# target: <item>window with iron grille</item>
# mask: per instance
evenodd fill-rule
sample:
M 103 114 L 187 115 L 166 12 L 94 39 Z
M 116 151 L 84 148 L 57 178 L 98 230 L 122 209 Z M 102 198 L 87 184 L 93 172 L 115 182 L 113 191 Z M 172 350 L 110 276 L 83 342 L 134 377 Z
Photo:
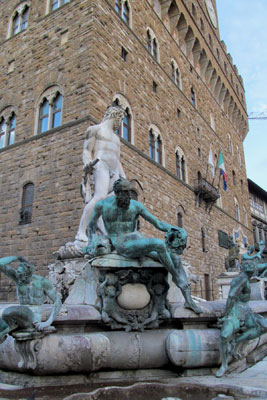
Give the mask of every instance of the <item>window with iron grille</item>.
M 34 198 L 34 184 L 32 183 L 28 183 L 23 186 L 22 202 L 22 206 L 20 210 L 20 219 L 19 223 L 20 225 L 24 224 L 28 224 L 31 223 L 32 219 L 33 200 Z

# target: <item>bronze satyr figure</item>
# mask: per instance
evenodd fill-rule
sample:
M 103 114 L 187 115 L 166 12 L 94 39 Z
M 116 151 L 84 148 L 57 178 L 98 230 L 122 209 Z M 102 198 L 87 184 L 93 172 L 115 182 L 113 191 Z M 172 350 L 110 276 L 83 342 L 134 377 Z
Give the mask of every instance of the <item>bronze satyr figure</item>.
M 27 334 L 27 332 L 38 331 L 43 331 L 50 327 L 58 313 L 62 305 L 60 297 L 50 281 L 43 277 L 34 274 L 34 266 L 22 257 L 10 256 L 12 257 L 5 257 L 0 259 L 0 271 L 2 272 L 15 282 L 17 291 L 17 295 L 20 305 L 7 307 L 2 314 L 2 319 L 0 319 L 0 344 L 5 340 L 7 334 L 15 331 L 22 330 Z M 41 322 L 42 316 L 42 306 L 48 297 L 54 304 L 53 309 L 47 321 Z M 12 268 L 9 264 L 16 261 L 20 261 L 17 269 Z

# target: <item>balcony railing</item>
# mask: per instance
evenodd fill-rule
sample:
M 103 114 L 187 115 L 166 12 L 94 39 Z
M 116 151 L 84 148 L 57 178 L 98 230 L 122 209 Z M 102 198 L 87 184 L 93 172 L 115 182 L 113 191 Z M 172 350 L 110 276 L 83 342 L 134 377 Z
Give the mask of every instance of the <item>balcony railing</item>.
M 200 178 L 194 181 L 194 191 L 198 196 L 198 197 L 202 199 L 206 202 L 209 203 L 213 203 L 220 197 L 219 190 L 210 183 L 205 179 L 204 178 Z

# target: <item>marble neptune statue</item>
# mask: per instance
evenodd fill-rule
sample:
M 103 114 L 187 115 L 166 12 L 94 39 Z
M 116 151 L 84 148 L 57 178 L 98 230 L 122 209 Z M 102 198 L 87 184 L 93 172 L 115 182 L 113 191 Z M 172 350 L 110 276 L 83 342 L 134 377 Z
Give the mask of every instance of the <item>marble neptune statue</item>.
M 124 111 L 119 105 L 113 105 L 108 107 L 101 123 L 88 127 L 84 143 L 83 154 L 83 173 L 82 193 L 86 204 L 82 214 L 78 230 L 75 239 L 75 245 L 82 247 L 87 246 L 88 238 L 86 232 L 89 220 L 95 205 L 100 200 L 102 200 L 112 193 L 113 183 L 120 177 L 126 178 L 120 160 L 120 140 L 118 136 L 115 132 L 120 126 L 121 122 L 124 117 Z M 94 193 L 91 197 L 90 190 L 90 177 L 94 184 Z
M 102 216 L 107 234 L 113 246 L 118 254 L 130 258 L 138 258 L 144 256 L 151 256 L 158 259 L 170 273 L 176 286 L 180 288 L 186 300 L 185 307 L 191 309 L 196 313 L 201 313 L 202 311 L 193 300 L 190 293 L 190 287 L 185 274 L 179 254 L 181 254 L 186 244 L 187 235 L 185 230 L 159 220 L 149 212 L 143 204 L 130 198 L 131 183 L 127 180 L 122 178 L 115 181 L 113 187 L 115 196 L 109 197 L 103 200 L 97 202 L 91 215 L 88 227 L 88 243 L 87 252 L 93 254 L 94 252 L 94 244 L 97 240 L 95 236 L 98 218 Z M 145 238 L 137 229 L 137 222 L 139 215 L 161 231 L 169 233 L 168 237 L 167 244 L 162 240 L 157 238 Z M 171 244 L 175 239 L 175 231 L 180 237 L 179 242 L 183 242 L 183 246 L 174 251 Z
M 51 282 L 46 278 L 34 274 L 34 266 L 22 257 L 12 256 L 8 257 L 0 258 L 0 271 L 13 280 L 16 286 L 17 295 L 20 305 L 12 306 L 5 308 L 0 319 L 0 344 L 5 340 L 7 334 L 19 330 L 23 330 L 25 333 L 35 331 L 43 331 L 51 326 L 59 311 L 62 305 L 60 296 L 56 291 Z M 48 297 L 53 302 L 53 308 L 49 317 L 47 320 L 42 322 L 42 306 Z M 11 267 L 10 264 L 19 260 L 19 264 L 16 269 Z

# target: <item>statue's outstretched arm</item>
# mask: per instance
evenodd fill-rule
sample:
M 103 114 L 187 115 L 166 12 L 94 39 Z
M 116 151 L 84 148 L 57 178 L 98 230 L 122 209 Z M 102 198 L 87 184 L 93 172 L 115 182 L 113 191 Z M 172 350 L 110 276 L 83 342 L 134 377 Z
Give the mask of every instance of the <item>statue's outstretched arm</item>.
M 162 231 L 166 232 L 172 229 L 178 230 L 179 228 L 175 226 L 169 224 L 163 221 L 160 221 L 153 215 L 140 203 L 139 204 L 139 208 L 140 206 L 139 213 L 145 220 L 149 222 L 158 229 Z
M 261 259 L 261 255 L 259 254 L 260 252 L 257 253 L 253 255 L 250 255 L 245 253 L 242 257 L 243 260 L 252 260 L 257 259 L 255 258 Z
M 17 281 L 16 280 L 17 278 L 16 274 L 16 271 L 7 264 L 9 264 L 15 261 L 21 260 L 20 259 L 20 257 L 15 256 L 11 256 L 9 257 L 5 257 L 0 259 L 0 271 L 6 275 L 13 280 Z

